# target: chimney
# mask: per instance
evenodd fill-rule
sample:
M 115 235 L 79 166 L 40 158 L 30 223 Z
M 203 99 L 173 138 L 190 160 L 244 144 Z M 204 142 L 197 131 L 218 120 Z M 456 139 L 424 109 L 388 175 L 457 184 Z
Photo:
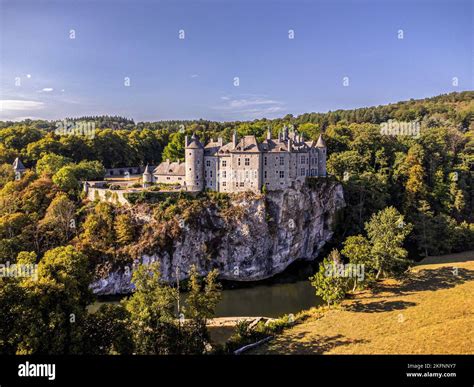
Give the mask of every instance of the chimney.
M 281 130 L 279 130 L 278 135 L 278 140 L 280 143 L 282 139 Z
M 217 142 L 219 146 L 223 146 L 223 139 L 222 137 L 218 137 Z
M 290 137 L 287 141 L 288 145 L 288 152 L 291 152 L 292 150 L 292 140 Z
M 234 148 L 237 146 L 237 134 L 236 130 L 234 130 L 232 138 L 232 141 Z
M 188 147 L 189 142 L 188 139 L 188 135 L 185 135 L 185 147 Z
M 271 140 L 271 132 L 270 128 L 268 128 L 267 133 L 267 138 L 266 136 L 267 140 Z

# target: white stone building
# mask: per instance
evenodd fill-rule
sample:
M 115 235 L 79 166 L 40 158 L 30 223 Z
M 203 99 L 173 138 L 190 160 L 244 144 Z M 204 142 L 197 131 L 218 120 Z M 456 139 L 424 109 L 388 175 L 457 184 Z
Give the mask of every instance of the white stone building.
M 327 147 L 321 135 L 317 141 L 304 141 L 303 137 L 294 130 L 290 131 L 286 128 L 273 140 L 269 130 L 265 140 L 259 143 L 253 135 L 243 137 L 238 139 L 235 131 L 231 142 L 224 145 L 221 137 L 216 141 L 211 141 L 204 147 L 194 135 L 190 139 L 186 135 L 185 144 L 185 163 L 170 163 L 168 159 L 152 171 L 147 167 L 143 175 L 143 183 L 158 182 L 180 183 L 187 191 L 200 191 L 206 189 L 221 192 L 227 192 L 260 191 L 265 184 L 267 190 L 281 190 L 292 186 L 297 182 L 303 183 L 307 176 L 326 177 L 326 169 Z

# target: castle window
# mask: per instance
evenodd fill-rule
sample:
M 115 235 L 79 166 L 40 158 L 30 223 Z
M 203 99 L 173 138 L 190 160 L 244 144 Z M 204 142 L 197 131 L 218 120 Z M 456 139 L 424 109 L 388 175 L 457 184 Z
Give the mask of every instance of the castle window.
M 264 164 L 266 167 L 267 163 L 267 158 L 265 155 L 264 160 Z
M 205 177 L 207 177 L 207 171 L 205 171 Z
M 284 171 L 280 171 L 279 174 L 280 178 L 284 178 Z
M 225 160 L 222 161 L 222 166 L 225 167 L 227 166 L 227 161 Z
M 257 177 L 257 171 L 254 171 L 254 179 L 258 178 Z
M 244 182 L 240 182 L 240 187 L 244 187 Z
M 245 178 L 248 179 L 249 179 L 249 171 L 245 171 Z
M 242 159 L 238 158 L 238 166 L 242 165 L 241 164 L 241 160 Z
M 225 187 L 226 186 L 226 182 L 222 182 L 222 186 Z
M 213 173 L 211 169 L 210 174 L 211 179 L 213 177 Z
M 301 159 L 301 164 L 304 164 L 305 162 L 305 157 L 303 156 L 301 156 L 300 161 Z
M 226 171 L 222 171 L 222 178 L 226 178 Z
M 300 176 L 304 176 L 305 174 L 305 169 L 303 168 L 301 168 L 300 172 Z
M 284 158 L 282 157 L 280 157 L 280 166 L 283 166 L 284 164 Z
M 264 171 L 264 177 L 266 180 L 267 176 L 267 171 Z
M 245 166 L 249 166 L 250 164 L 250 159 L 249 158 L 245 158 Z
M 211 163 L 210 165 L 210 160 L 207 160 L 206 162 L 206 166 L 209 167 L 210 167 Z

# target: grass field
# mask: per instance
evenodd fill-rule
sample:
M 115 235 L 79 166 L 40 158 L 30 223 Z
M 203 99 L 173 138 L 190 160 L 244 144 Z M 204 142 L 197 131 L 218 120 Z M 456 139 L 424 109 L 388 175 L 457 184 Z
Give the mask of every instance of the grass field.
M 341 306 L 322 312 L 311 309 L 308 319 L 277 336 L 269 343 L 251 352 L 253 354 L 474 354 L 474 251 L 458 254 L 428 258 L 412 268 L 405 281 L 385 280 L 380 282 L 375 290 L 359 292 L 351 299 L 344 301 Z

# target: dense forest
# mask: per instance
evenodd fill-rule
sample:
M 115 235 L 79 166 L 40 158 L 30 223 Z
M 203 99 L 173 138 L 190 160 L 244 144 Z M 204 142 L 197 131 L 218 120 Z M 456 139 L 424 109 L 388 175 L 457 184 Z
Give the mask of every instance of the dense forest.
M 137 234 L 128 215 L 117 206 L 84 200 L 79 180 L 102 179 L 106 168 L 152 164 L 156 165 L 163 159 L 183 159 L 184 135 L 194 133 L 204 141 L 220 136 L 229 141 L 234 130 L 240 135 L 254 134 L 262 140 L 269 127 L 275 135 L 286 125 L 293 125 L 310 141 L 323 133 L 328 146 L 328 173 L 343 185 L 347 207 L 339 213 L 333 244 L 339 247 L 348 237 L 360 235 L 373 214 L 388 207 L 394 207 L 413 228 L 405 242 L 411 258 L 474 249 L 474 92 L 463 92 L 375 107 L 320 113 L 310 113 L 270 120 L 262 119 L 249 122 L 175 121 L 137 122 L 130 119 L 110 116 L 69 118 L 65 120 L 94 122 L 96 129 L 92 136 L 56 134 L 56 122 L 33 120 L 18 122 L 0 122 L 0 263 L 33 262 L 40 264 L 41 281 L 15 286 L 11 279 L 4 279 L 0 289 L 0 311 L 4 317 L 0 323 L 0 352 L 41 353 L 73 353 L 88 351 L 80 346 L 79 333 L 66 330 L 71 313 L 83 321 L 81 333 L 94 338 L 101 321 L 92 321 L 84 314 L 85 306 L 90 300 L 87 288 L 91 263 L 97 262 L 97 254 L 109 254 L 117 260 L 128 260 L 129 249 L 124 248 Z M 420 123 L 420 136 L 382 134 L 380 125 L 389 120 Z M 13 322 L 23 317 L 39 324 L 50 336 L 42 339 L 33 323 L 24 338 L 11 333 Z M 144 322 L 140 310 L 147 303 L 145 290 L 128 303 L 127 309 L 137 326 Z M 142 285 L 162 293 L 168 315 L 153 318 L 171 318 L 173 295 L 142 277 Z M 111 308 L 94 317 L 107 319 L 114 315 L 115 325 L 107 327 L 112 331 L 122 332 L 120 324 L 125 318 L 124 311 Z M 195 324 L 187 327 L 203 335 L 203 322 L 210 313 L 202 315 L 197 302 L 194 306 Z M 16 157 L 20 158 L 28 170 L 19 180 L 14 174 L 11 165 Z M 208 303 L 212 306 L 216 303 L 215 277 L 210 277 L 207 286 L 211 288 Z M 18 300 L 24 298 L 27 305 L 37 305 L 40 309 L 30 313 L 18 307 Z M 170 348 L 171 353 L 202 351 L 201 341 L 192 348 Z M 139 337 L 134 342 L 146 346 L 144 353 L 153 352 L 145 342 L 147 338 Z M 202 289 L 196 277 L 193 287 L 198 300 Z M 179 328 L 180 341 L 182 346 L 187 336 Z M 131 351 L 129 342 L 123 342 L 124 352 Z

